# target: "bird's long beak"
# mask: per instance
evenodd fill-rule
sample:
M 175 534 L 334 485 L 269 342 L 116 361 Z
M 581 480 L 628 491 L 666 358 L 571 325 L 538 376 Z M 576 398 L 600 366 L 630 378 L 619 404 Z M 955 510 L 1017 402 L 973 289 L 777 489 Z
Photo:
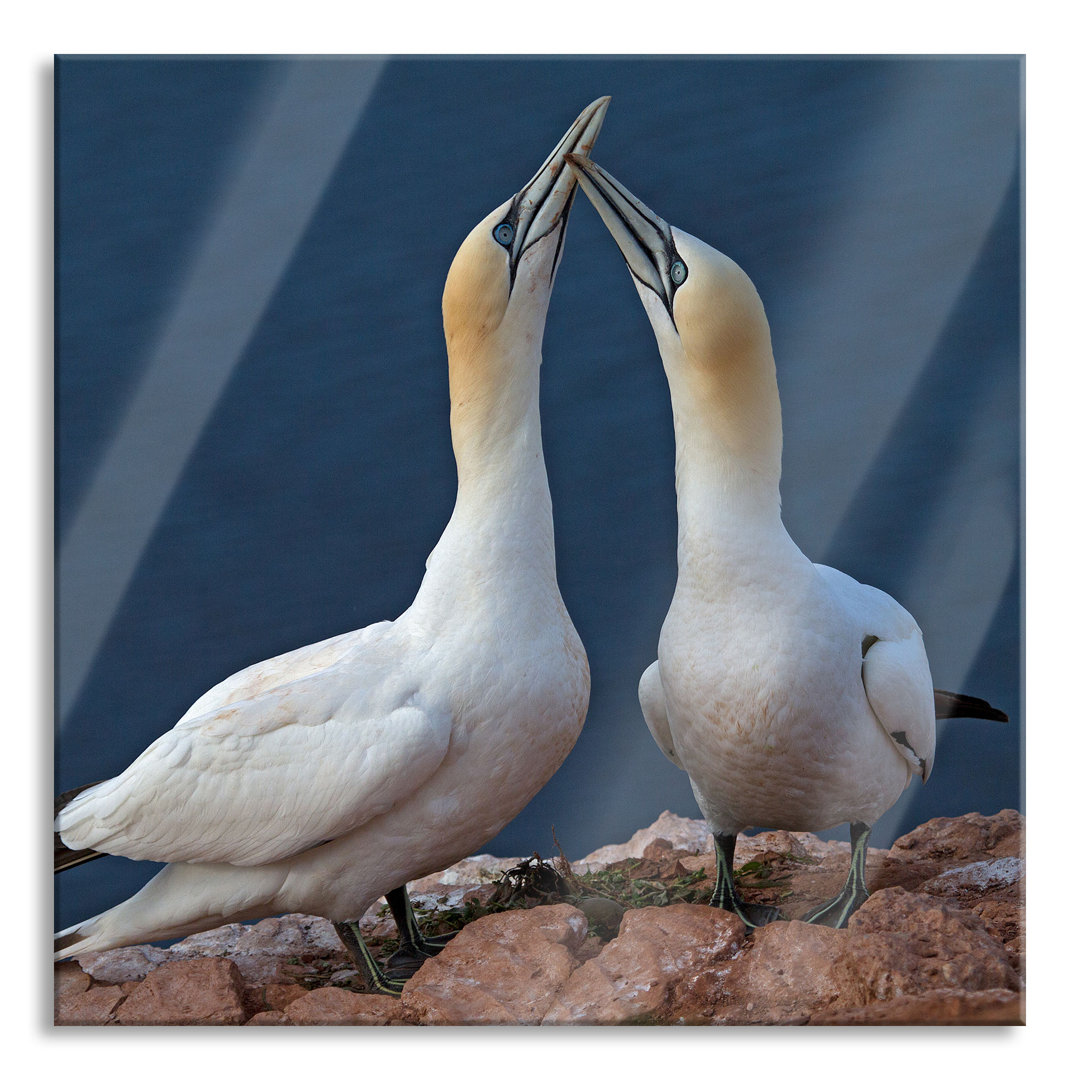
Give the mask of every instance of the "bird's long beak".
M 572 202 L 577 181 L 566 161 L 567 155 L 573 154 L 581 160 L 587 160 L 600 129 L 610 100 L 610 96 L 604 96 L 591 103 L 578 117 L 534 176 L 514 198 L 504 220 L 514 226 L 514 236 L 510 248 L 510 262 L 512 276 L 524 251 L 557 228 L 563 231 Z
M 612 176 L 587 157 L 576 153 L 567 155 L 567 161 L 585 193 L 596 209 L 618 245 L 632 275 L 660 297 L 673 319 L 674 292 L 686 277 L 686 267 L 676 251 L 671 226 L 646 206 Z

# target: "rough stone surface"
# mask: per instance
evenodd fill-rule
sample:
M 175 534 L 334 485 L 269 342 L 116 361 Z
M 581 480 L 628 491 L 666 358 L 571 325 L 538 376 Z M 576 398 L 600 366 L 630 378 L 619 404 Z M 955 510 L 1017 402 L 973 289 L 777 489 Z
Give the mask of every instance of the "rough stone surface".
M 517 858 L 499 858 L 482 854 L 469 857 L 443 870 L 410 883 L 409 892 L 411 896 L 431 895 L 450 889 L 487 883 L 498 879 L 502 873 L 518 864 L 522 860 Z
M 806 1023 L 816 1014 L 866 1008 L 884 1002 L 937 990 L 965 991 L 1018 990 L 1021 983 L 1003 947 L 983 927 L 977 917 L 933 899 L 892 889 L 874 894 L 852 918 L 847 931 L 796 922 L 776 922 L 754 932 L 752 944 L 741 963 L 733 965 L 718 1000 L 715 1019 L 723 1023 Z
M 579 967 L 555 996 L 553 1004 L 544 1017 L 544 1024 L 622 1024 L 640 1022 L 665 1022 L 676 1017 L 689 1021 L 680 1006 L 702 979 L 713 982 L 722 979 L 726 962 L 736 954 L 746 935 L 742 922 L 733 914 L 705 906 L 682 904 L 626 911 L 617 937 L 607 944 L 598 956 Z
M 1015 1025 L 1024 1023 L 1022 995 L 1015 991 L 1001 990 L 966 991 L 954 990 L 939 990 L 868 1005 L 863 1008 L 836 1011 L 810 1015 L 809 1025 L 996 1025 Z
M 453 1025 L 498 1024 L 540 1024 L 556 992 L 578 964 L 574 951 L 584 942 L 587 931 L 587 918 L 571 905 L 559 904 L 493 914 L 465 926 L 458 935 L 407 983 L 401 999 L 407 1020 L 415 1023 Z
M 889 851 L 877 853 L 877 858 L 868 861 L 867 881 L 872 891 L 898 886 L 913 892 L 929 884 L 931 880 L 952 870 L 968 866 L 966 883 L 962 874 L 957 883 L 961 888 L 946 887 L 943 893 L 959 901 L 971 902 L 982 893 L 976 887 L 974 865 L 1005 859 L 1023 860 L 1023 817 L 1014 810 L 1004 810 L 990 817 L 970 813 L 958 818 L 935 818 L 897 839 Z M 1000 871 L 1010 864 L 1002 863 L 995 874 L 985 878 L 986 886 L 1013 888 L 1018 899 L 1022 899 L 1023 868 L 1012 864 L 1019 872 L 1008 886 L 993 884 L 991 877 L 1000 877 Z
M 246 985 L 243 992 L 243 1002 L 245 1014 L 252 1017 L 263 1012 L 282 1012 L 293 1001 L 309 992 L 296 983 L 271 983 L 266 985 L 252 984 Z
M 288 978 L 290 968 L 297 963 L 309 965 L 316 961 L 345 958 L 346 952 L 332 924 L 326 919 L 293 914 L 277 918 L 268 918 L 251 925 L 232 924 L 192 936 L 170 948 L 169 955 L 172 959 L 223 955 L 235 963 L 245 981 L 265 983 L 282 982 Z M 377 919 L 370 915 L 361 920 L 361 928 L 369 938 L 376 936 Z
M 242 1000 L 243 983 L 237 966 L 225 958 L 204 957 L 164 964 L 152 972 L 140 983 L 134 985 L 116 1009 L 116 1023 L 128 1025 L 223 1025 L 242 1024 L 246 1019 Z
M 665 839 L 675 848 L 698 854 L 712 851 L 713 845 L 712 836 L 705 822 L 684 818 L 665 810 L 653 824 L 635 832 L 627 843 L 606 845 L 572 864 L 574 871 L 580 873 L 605 867 L 629 858 L 640 858 L 650 843 L 657 839 Z
M 564 903 L 486 916 L 471 923 L 410 981 L 401 1000 L 358 993 L 353 965 L 329 922 L 299 914 L 220 928 L 164 948 L 139 944 L 56 965 L 54 1019 L 57 1025 L 165 1024 L 338 1025 L 429 1024 L 994 1024 L 1024 1022 L 1024 819 L 1014 810 L 995 814 L 933 819 L 897 840 L 890 850 L 869 849 L 867 876 L 872 895 L 843 931 L 782 920 L 744 937 L 737 921 L 700 903 L 629 909 L 601 896 L 574 898 L 582 910 Z M 738 838 L 735 861 L 741 890 L 749 901 L 775 904 L 791 919 L 837 891 L 847 871 L 849 845 L 798 833 L 773 832 Z M 701 898 L 709 894 L 716 869 L 706 824 L 667 813 L 625 843 L 603 848 L 574 865 L 576 871 L 616 867 L 630 878 L 669 883 L 702 869 Z M 522 860 L 475 857 L 409 887 L 418 907 L 430 910 L 491 899 L 496 878 Z M 383 903 L 365 912 L 360 928 L 377 957 L 397 935 Z
M 276 1010 L 266 1010 L 255 1014 L 247 1021 L 245 1026 L 288 1026 L 290 1023 L 284 1012 Z
M 112 1020 L 117 1007 L 124 997 L 124 993 L 118 986 L 92 985 L 91 977 L 74 965 L 67 965 L 59 971 L 56 982 L 54 1006 L 54 1022 L 58 1025 L 104 1025 Z
M 140 980 L 170 958 L 170 951 L 150 945 L 135 945 L 97 953 L 91 953 L 79 958 L 75 963 L 98 983 L 116 984 Z
M 283 1011 L 286 1023 L 297 1025 L 385 1025 L 402 1022 L 402 1004 L 398 999 L 379 995 L 359 994 L 339 987 L 323 987 L 303 994 L 288 1004 Z

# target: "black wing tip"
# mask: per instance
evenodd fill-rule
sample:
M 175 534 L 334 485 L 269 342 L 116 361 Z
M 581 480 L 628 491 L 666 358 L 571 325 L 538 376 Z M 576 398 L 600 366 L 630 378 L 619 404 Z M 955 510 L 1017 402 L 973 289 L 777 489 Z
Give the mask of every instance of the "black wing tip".
M 54 833 L 54 874 L 92 860 L 102 857 L 108 853 L 89 849 L 71 849 L 64 844 L 57 833 Z M 54 817 L 78 795 L 89 788 L 96 786 L 99 781 L 74 788 L 54 797 Z
M 85 940 L 86 935 L 76 930 L 54 938 L 54 952 L 60 952 Z
M 985 700 L 967 695 L 935 689 L 934 693 L 936 718 L 939 720 L 959 717 L 991 720 L 997 722 L 1008 722 L 1009 718 L 1006 713 L 992 706 Z
M 66 847 L 56 835 L 54 841 L 54 874 L 105 856 L 108 853 L 90 849 L 71 849 Z

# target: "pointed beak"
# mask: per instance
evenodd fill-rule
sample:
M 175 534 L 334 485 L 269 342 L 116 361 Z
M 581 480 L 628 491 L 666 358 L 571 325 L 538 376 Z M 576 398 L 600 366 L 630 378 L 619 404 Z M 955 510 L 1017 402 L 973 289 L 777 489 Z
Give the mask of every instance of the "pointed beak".
M 565 158 L 571 154 L 582 160 L 587 160 L 600 129 L 610 100 L 610 96 L 604 96 L 591 103 L 575 121 L 534 176 L 514 198 L 504 220 L 514 226 L 514 236 L 509 254 L 512 277 L 525 250 L 556 229 L 564 230 L 576 187 L 577 181 Z
M 638 281 L 659 296 L 674 322 L 673 307 L 675 291 L 687 277 L 686 265 L 676 251 L 671 227 L 606 171 L 585 156 L 570 153 L 567 161 L 586 195 L 597 210 L 619 247 L 631 273 Z

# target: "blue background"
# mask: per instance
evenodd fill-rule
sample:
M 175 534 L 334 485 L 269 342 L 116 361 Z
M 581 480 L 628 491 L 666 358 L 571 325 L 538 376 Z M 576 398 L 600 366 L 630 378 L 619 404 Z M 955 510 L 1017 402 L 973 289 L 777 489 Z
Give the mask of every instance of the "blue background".
M 926 788 L 911 789 L 872 834 L 879 847 L 929 817 L 1022 806 L 1020 433 L 1022 392 L 1022 61 L 1018 58 L 146 59 L 70 57 L 56 63 L 56 272 L 57 790 L 116 774 L 212 684 L 248 663 L 400 613 L 410 602 L 455 499 L 439 297 L 449 263 L 470 227 L 527 181 L 581 108 L 603 93 L 614 97 L 593 156 L 662 216 L 733 256 L 755 281 L 771 321 L 785 425 L 784 522 L 807 554 L 894 594 L 922 624 L 936 684 L 986 697 L 1011 715 L 1009 726 L 959 719 L 940 726 L 936 769 Z M 670 405 L 652 334 L 618 251 L 586 200 L 576 200 L 547 326 L 541 400 L 562 592 L 590 656 L 594 691 L 583 735 L 561 771 L 487 850 L 510 855 L 552 852 L 552 826 L 569 857 L 624 839 L 666 809 L 698 817 L 685 776 L 658 753 L 635 700 L 675 582 L 675 512 Z M 57 884 L 58 927 L 125 898 L 154 868 L 110 858 L 67 873 Z

